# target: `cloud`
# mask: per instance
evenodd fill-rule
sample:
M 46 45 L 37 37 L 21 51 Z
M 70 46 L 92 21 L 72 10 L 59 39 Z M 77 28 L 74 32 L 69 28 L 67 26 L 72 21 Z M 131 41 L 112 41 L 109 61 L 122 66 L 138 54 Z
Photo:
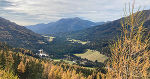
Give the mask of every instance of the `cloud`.
M 46 23 L 50 22 L 55 21 L 62 18 L 79 17 L 90 20 L 99 22 L 102 21 L 108 21 L 117 19 L 121 17 L 123 13 L 123 10 L 125 3 L 132 3 L 132 0 L 0 0 L 0 12 L 1 12 L 0 16 L 11 20 L 19 24 L 23 25 L 27 25 L 41 23 Z M 150 7 L 149 2 L 150 4 L 150 1 L 148 0 L 136 0 L 136 8 L 139 6 L 146 7 L 144 8 L 149 9 Z

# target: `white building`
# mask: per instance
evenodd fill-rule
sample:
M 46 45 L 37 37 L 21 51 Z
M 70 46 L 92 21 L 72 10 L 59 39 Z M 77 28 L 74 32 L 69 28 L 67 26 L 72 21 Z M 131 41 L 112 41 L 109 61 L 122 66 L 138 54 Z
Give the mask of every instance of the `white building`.
M 41 50 L 40 48 L 39 53 L 38 55 L 42 57 L 44 56 L 45 57 L 50 56 L 42 51 L 44 50 L 42 48 Z

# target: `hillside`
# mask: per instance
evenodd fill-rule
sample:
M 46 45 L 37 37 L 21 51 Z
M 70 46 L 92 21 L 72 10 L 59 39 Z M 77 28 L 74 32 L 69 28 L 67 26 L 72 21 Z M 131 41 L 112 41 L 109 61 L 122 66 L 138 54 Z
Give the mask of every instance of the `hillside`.
M 105 23 L 103 22 L 99 22 L 95 23 L 90 21 L 81 19 L 77 17 L 75 18 L 67 18 L 58 20 L 58 21 L 46 24 L 40 24 L 28 26 L 26 26 L 27 28 L 37 33 L 42 34 L 51 34 L 62 33 L 76 31 L 81 30 L 92 27 L 96 25 L 100 25 Z
M 0 18 L 0 40 L 1 42 L 5 42 L 14 47 L 27 48 L 25 49 L 36 50 L 43 44 L 40 42 L 44 42 L 44 40 L 42 36 L 33 32 L 32 31 L 27 29 L 23 26 L 18 25 L 12 22 L 10 22 L 10 21 L 3 18 Z
M 119 35 L 121 30 L 121 23 L 120 25 L 121 19 L 125 19 L 123 18 L 110 22 L 106 23 L 102 25 L 100 25 L 90 28 L 74 32 L 67 33 L 60 35 L 60 36 L 72 38 L 82 40 L 86 40 L 91 41 L 100 40 L 105 39 L 103 40 L 108 39 L 106 40 L 110 39 L 114 38 L 114 37 Z M 150 29 L 149 25 L 150 25 L 149 21 L 150 19 L 150 10 L 145 10 L 143 11 L 144 13 L 145 18 L 146 16 L 146 21 L 144 25 L 146 27 L 149 29 Z
M 120 35 L 121 31 L 121 23 L 120 25 L 121 19 L 125 19 L 124 18 L 120 18 L 120 19 L 106 23 L 105 24 L 96 26 L 82 30 L 73 32 L 65 33 L 61 33 L 57 34 L 57 36 L 69 38 L 77 40 L 85 41 L 89 41 L 91 42 L 86 45 L 88 48 L 89 49 L 100 51 L 102 55 L 103 54 L 107 56 L 111 56 L 110 55 L 109 45 L 113 43 L 111 42 L 118 37 Z M 150 29 L 150 10 L 145 10 L 143 11 L 145 14 L 146 20 L 144 24 L 144 27 L 146 27 L 148 32 Z
M 63 38 L 59 38 L 59 37 L 54 38 L 53 37 L 53 41 L 51 41 L 52 39 L 46 40 L 46 38 L 40 35 L 35 33 L 28 29 L 23 26 L 18 25 L 10 21 L 3 18 L 0 18 L 0 42 L 5 42 L 9 45 L 15 48 L 23 48 L 28 49 L 35 53 L 39 52 L 37 51 L 41 49 L 42 49 L 52 57 L 57 58 L 62 58 L 65 56 L 63 55 L 70 54 L 75 54 L 73 53 L 77 52 L 81 53 L 86 47 L 81 44 L 76 43 L 72 43 Z

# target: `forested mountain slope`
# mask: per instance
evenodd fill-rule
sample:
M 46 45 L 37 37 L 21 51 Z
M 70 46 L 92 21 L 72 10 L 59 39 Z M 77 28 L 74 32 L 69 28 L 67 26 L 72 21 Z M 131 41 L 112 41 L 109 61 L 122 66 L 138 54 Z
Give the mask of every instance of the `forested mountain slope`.
M 1 42 L 5 42 L 14 47 L 26 48 L 32 50 L 37 49 L 35 48 L 39 48 L 40 45 L 43 45 L 39 42 L 44 42 L 44 40 L 42 36 L 33 32 L 32 31 L 27 29 L 23 26 L 18 25 L 12 22 L 10 22 L 10 21 L 3 18 L 0 18 L 0 40 Z
M 121 30 L 121 23 L 120 23 L 122 19 L 125 19 L 123 18 L 117 20 L 107 23 L 106 23 L 102 25 L 97 26 L 90 28 L 79 31 L 67 33 L 60 35 L 60 36 L 72 38 L 82 40 L 88 40 L 90 41 L 104 39 L 104 40 L 106 39 L 110 39 L 114 38 L 114 37 L 119 35 Z M 145 17 L 146 19 L 144 26 L 148 28 L 149 29 L 150 29 L 149 25 L 150 25 L 149 21 L 150 19 L 150 10 L 144 10 L 143 13 L 144 13 L 143 18 Z

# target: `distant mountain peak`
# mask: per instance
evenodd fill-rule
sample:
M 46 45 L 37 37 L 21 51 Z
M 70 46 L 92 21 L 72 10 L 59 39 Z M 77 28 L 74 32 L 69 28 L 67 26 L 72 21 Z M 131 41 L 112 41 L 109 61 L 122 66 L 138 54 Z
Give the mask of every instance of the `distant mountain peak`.
M 63 20 L 68 19 L 76 19 L 76 20 L 80 19 L 81 21 L 81 18 L 77 17 L 74 17 L 70 18 L 62 18 Z M 61 20 L 61 19 L 60 18 L 60 20 Z
M 82 19 L 78 17 L 73 17 L 75 18 L 63 18 L 55 22 L 46 24 L 43 24 L 39 25 L 41 24 L 29 26 L 27 28 L 37 33 L 42 34 L 49 34 L 62 33 L 76 31 L 81 30 L 92 27 L 94 26 L 103 24 L 104 23 L 99 24 L 91 21 L 85 20 Z
M 82 19 L 78 17 L 75 17 L 71 19 L 78 20 L 82 20 Z
M 79 20 L 77 21 L 81 20 L 82 20 L 82 19 L 78 17 L 73 17 L 75 18 L 63 18 L 59 20 L 58 21 L 58 22 L 69 21 L 74 21 L 77 20 L 75 21 Z

